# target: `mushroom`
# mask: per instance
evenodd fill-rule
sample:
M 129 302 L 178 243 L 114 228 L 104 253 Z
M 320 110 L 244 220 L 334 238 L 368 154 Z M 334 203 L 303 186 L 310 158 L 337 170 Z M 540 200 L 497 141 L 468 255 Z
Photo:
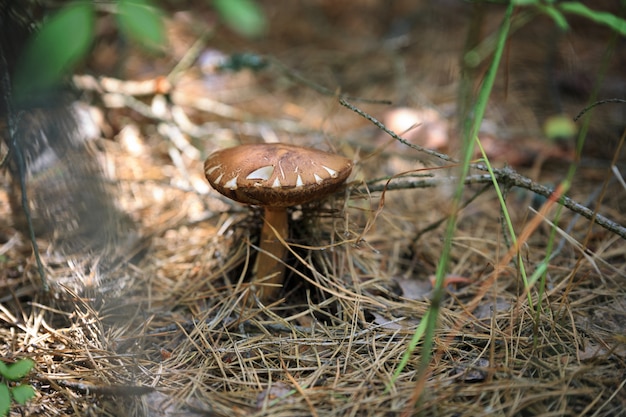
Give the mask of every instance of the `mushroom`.
M 283 241 L 288 238 L 288 219 L 287 208 L 320 199 L 338 190 L 350 174 L 352 169 L 352 161 L 343 157 L 314 149 L 278 143 L 242 145 L 217 151 L 210 155 L 204 164 L 205 174 L 212 187 L 225 196 L 240 203 L 260 206 L 264 207 L 264 224 L 261 231 L 260 248 L 255 265 L 253 283 L 264 283 L 255 290 L 260 299 L 266 301 L 275 298 L 283 282 L 285 269 L 282 261 L 286 251 Z

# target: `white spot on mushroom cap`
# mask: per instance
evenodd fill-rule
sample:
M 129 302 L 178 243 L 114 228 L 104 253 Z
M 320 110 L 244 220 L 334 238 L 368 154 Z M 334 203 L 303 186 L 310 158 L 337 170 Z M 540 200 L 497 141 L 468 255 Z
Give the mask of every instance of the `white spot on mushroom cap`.
M 297 175 L 296 184 L 296 188 L 303 187 L 304 185 L 304 183 L 300 174 Z
M 223 173 L 219 173 L 221 174 L 214 180 L 214 183 L 219 185 L 222 179 L 224 174 Z
M 259 180 L 266 181 L 270 179 L 274 172 L 274 166 L 272 165 L 267 165 L 269 166 L 264 166 L 257 169 L 252 172 L 246 176 L 246 179 L 251 180 Z
M 314 175 L 315 180 L 317 184 L 321 184 L 324 181 L 322 177 L 321 177 L 316 173 L 312 174 Z
M 286 177 L 285 173 L 282 166 L 282 161 L 279 161 L 278 165 L 279 167 L 280 174 L 283 179 L 287 178 Z
M 272 187 L 275 188 L 280 188 L 282 185 L 278 177 L 277 176 L 272 184 Z
M 238 176 L 235 176 L 224 184 L 224 187 L 229 189 L 231 190 L 235 190 L 238 188 L 237 185 Z
M 215 171 L 220 168 L 221 168 L 222 165 L 220 164 L 213 166 L 209 168 L 206 170 L 206 174 L 207 176 L 212 174 Z
M 322 169 L 323 167 L 328 173 L 331 177 L 332 178 L 336 178 L 337 176 L 337 171 L 330 168 L 326 166 L 322 165 Z

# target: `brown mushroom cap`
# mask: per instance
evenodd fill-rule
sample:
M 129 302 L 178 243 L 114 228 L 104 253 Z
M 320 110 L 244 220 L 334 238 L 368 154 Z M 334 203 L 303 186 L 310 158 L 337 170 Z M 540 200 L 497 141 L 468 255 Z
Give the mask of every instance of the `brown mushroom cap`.
M 218 192 L 240 203 L 276 207 L 287 207 L 306 203 L 329 194 L 337 190 L 350 174 L 352 169 L 352 162 L 347 158 L 314 149 L 277 143 L 242 145 L 217 151 L 211 154 L 204 164 L 206 178 Z

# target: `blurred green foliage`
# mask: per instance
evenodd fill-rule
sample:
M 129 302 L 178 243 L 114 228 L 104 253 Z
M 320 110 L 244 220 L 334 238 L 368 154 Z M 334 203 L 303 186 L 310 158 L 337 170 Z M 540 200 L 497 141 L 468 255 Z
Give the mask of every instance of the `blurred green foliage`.
M 157 51 L 166 43 L 162 12 L 147 0 L 119 0 L 116 15 L 119 27 L 122 33 L 127 37 L 136 41 L 149 50 Z
M 520 6 L 534 6 L 541 12 L 551 17 L 560 29 L 567 30 L 569 27 L 565 13 L 574 14 L 588 19 L 594 22 L 608 27 L 615 31 L 621 35 L 626 37 L 626 20 L 620 18 L 611 13 L 592 9 L 580 2 L 570 1 L 540 0 L 513 0 L 513 4 Z
M 92 4 L 75 2 L 68 5 L 47 19 L 35 36 L 30 39 L 17 65 L 13 79 L 13 92 L 16 100 L 29 99 L 33 96 L 54 87 L 85 55 L 89 49 L 92 42 L 95 22 L 95 12 Z
M 30 359 L 22 359 L 12 364 L 8 365 L 0 360 L 0 417 L 8 415 L 11 403 L 11 398 L 17 403 L 22 405 L 35 396 L 35 391 L 32 386 L 23 384 L 12 384 L 22 379 L 31 371 L 34 366 L 34 362 Z
M 28 42 L 13 75 L 13 92 L 16 100 L 30 100 L 48 90 L 53 89 L 83 60 L 88 53 L 94 40 L 94 33 L 97 2 L 77 0 L 69 3 L 48 17 L 41 25 L 40 29 Z M 122 35 L 150 51 L 158 51 L 164 47 L 166 40 L 162 11 L 149 0 L 117 0 L 114 6 L 104 10 L 114 13 Z M 213 0 L 213 6 L 223 22 L 234 31 L 245 37 L 257 37 L 265 32 L 267 25 L 265 16 L 259 6 L 252 0 Z
M 239 34 L 246 37 L 256 37 L 265 33 L 267 27 L 267 23 L 263 12 L 255 2 L 251 0 L 213 0 L 213 4 L 216 10 L 220 15 L 221 19 L 233 30 Z

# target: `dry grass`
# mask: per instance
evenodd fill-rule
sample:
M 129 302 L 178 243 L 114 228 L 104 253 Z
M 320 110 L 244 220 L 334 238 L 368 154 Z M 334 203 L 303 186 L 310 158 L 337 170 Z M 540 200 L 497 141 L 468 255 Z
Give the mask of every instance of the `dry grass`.
M 626 248 L 622 239 L 566 211 L 560 222 L 563 245 L 549 262 L 545 292 L 540 298 L 537 287 L 531 288 L 532 310 L 515 263 L 500 264 L 509 247 L 501 227 L 499 207 L 493 192 L 478 185 L 468 186 L 467 199 L 479 194 L 462 211 L 452 253 L 451 275 L 469 278 L 470 284 L 450 284 L 441 308 L 432 361 L 423 386 L 417 381 L 420 345 L 393 384 L 394 375 L 429 304 L 430 283 L 438 259 L 450 190 L 445 187 L 388 191 L 381 206 L 381 192 L 369 193 L 364 185 L 372 179 L 416 168 L 416 161 L 426 159 L 412 150 L 392 147 L 365 157 L 381 143 L 374 140 L 378 132 L 338 106 L 332 98 L 323 98 L 301 86 L 302 99 L 295 100 L 291 89 L 279 94 L 248 76 L 227 80 L 232 106 L 255 114 L 255 122 L 237 123 L 210 115 L 204 117 L 220 129 L 211 137 L 195 141 L 201 151 L 189 156 L 151 128 L 111 109 L 107 118 L 139 129 L 105 144 L 108 170 L 119 183 L 119 203 L 135 221 L 143 239 L 136 243 L 144 256 L 135 264 L 121 265 L 126 281 L 120 294 L 85 295 L 58 288 L 52 296 L 37 291 L 37 277 L 27 240 L 4 221 L 0 286 L 0 355 L 8 361 L 30 356 L 37 364 L 27 381 L 37 389 L 37 398 L 22 407 L 15 407 L 11 415 L 107 416 L 362 416 L 366 415 L 499 416 L 618 416 L 626 407 Z M 293 211 L 287 266 L 290 272 L 280 301 L 266 306 L 253 301 L 246 272 L 254 262 L 261 212 L 224 201 L 202 182 L 202 161 L 207 152 L 234 138 L 276 137 L 288 142 L 335 148 L 359 162 L 347 190 L 321 203 Z M 549 227 L 543 220 L 522 247 L 522 259 L 531 274 L 544 258 Z M 596 201 L 584 201 L 605 180 L 607 170 L 590 168 L 577 178 L 572 191 L 574 198 L 593 207 Z M 617 222 L 626 225 L 624 205 L 626 190 L 613 185 L 602 202 L 601 211 Z M 532 196 L 511 193 L 507 201 L 518 233 L 535 217 L 527 207 Z M 45 256 L 52 278 L 73 274 L 49 254 Z M 546 178 L 561 178 L 557 164 L 552 171 L 536 166 Z M 281 86 L 285 81 L 278 73 L 258 76 Z M 311 66 L 328 67 L 328 62 L 311 53 Z M 258 102 L 245 106 L 251 90 L 260 96 Z M 300 137 L 293 130 L 292 118 L 299 120 Z M 425 171 L 443 177 L 455 171 Z M 141 152 L 133 153 L 129 143 L 139 144 Z M 197 123 L 202 115 L 187 108 Z M 10 215 L 3 203 L 3 219 Z

